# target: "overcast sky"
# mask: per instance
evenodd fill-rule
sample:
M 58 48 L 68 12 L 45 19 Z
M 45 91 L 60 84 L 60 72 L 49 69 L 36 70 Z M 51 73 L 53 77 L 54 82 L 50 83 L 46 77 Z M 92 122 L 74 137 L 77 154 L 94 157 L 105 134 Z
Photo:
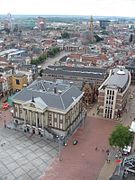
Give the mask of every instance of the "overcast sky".
M 120 16 L 135 17 L 135 0 L 0 0 L 0 14 L 5 14 L 9 13 L 14 14 L 30 14 L 39 15 L 37 14 L 44 15 L 89 15 L 110 16 Z

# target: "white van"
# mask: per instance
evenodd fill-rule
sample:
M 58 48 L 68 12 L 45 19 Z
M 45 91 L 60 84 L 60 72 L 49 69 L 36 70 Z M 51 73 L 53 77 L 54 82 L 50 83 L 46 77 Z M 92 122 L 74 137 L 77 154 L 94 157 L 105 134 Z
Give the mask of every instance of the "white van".
M 130 146 L 125 146 L 122 153 L 124 155 L 129 155 L 131 151 L 132 147 Z

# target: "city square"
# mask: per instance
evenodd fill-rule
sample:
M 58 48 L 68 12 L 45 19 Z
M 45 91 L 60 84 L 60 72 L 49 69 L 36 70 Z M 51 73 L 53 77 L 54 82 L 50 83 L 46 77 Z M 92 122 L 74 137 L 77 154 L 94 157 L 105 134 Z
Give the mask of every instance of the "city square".
M 30 137 L 29 138 L 30 134 L 24 134 L 23 132 L 19 132 L 14 130 L 12 130 L 5 128 L 1 128 L 0 131 L 0 179 L 3 180 L 16 180 L 14 179 L 21 180 L 37 180 L 44 172 L 46 168 L 52 164 L 54 159 L 58 152 L 58 144 L 50 141 L 44 138 L 37 136 Z

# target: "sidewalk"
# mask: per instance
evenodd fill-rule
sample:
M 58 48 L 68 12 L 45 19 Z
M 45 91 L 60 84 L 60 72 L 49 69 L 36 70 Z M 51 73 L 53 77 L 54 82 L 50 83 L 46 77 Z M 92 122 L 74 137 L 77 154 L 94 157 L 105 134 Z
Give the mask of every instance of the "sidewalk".
M 135 117 L 135 109 L 134 111 L 135 103 L 135 97 L 132 99 L 130 99 L 130 96 L 129 96 L 126 108 L 127 110 L 127 112 L 124 112 L 121 118 L 120 123 L 121 123 L 126 126 L 130 126 L 132 121 Z M 109 177 L 112 176 L 113 173 L 117 164 L 116 165 L 115 159 L 115 157 L 113 161 L 112 159 L 109 165 L 107 162 L 106 162 L 102 168 L 100 173 L 97 179 L 98 180 L 109 180 Z M 135 149 L 135 139 L 134 137 L 134 141 L 133 148 L 131 149 Z M 93 114 L 95 109 L 94 108 L 92 113 Z M 135 88 L 133 87 L 132 87 L 133 89 Z
M 101 170 L 101 171 L 97 179 L 98 180 L 109 180 L 109 177 L 111 177 L 114 171 L 116 166 L 116 162 L 114 161 L 112 161 L 109 163 L 106 162 Z

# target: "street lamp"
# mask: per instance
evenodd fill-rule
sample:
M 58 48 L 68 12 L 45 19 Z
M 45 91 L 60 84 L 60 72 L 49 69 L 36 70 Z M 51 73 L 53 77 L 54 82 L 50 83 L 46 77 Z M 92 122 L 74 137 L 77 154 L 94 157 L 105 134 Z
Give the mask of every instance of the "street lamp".
M 61 141 L 63 140 L 63 136 L 62 135 L 58 136 L 60 135 L 55 136 L 58 138 L 59 147 L 58 151 L 59 161 L 62 161 L 61 152 Z

